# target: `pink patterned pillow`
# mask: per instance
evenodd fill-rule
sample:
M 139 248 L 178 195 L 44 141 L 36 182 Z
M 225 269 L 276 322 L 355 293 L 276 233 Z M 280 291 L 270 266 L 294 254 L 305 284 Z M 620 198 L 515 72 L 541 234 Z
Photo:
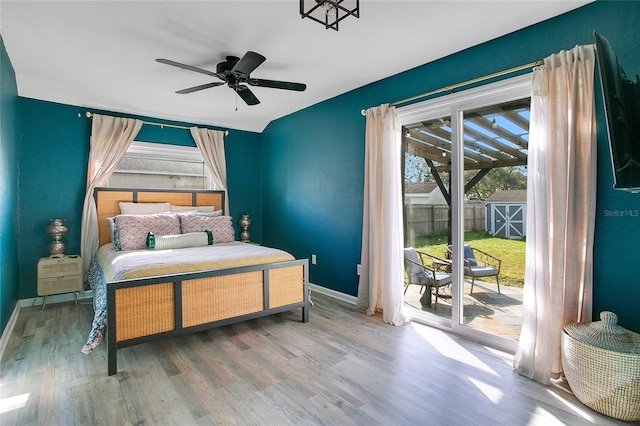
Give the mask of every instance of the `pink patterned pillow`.
M 114 217 L 114 236 L 113 243 L 116 250 L 134 250 L 146 248 L 146 239 L 149 232 L 153 232 L 156 236 L 180 234 L 180 222 L 176 214 L 168 213 L 158 213 L 160 214 L 138 215 L 119 215 Z
M 235 237 L 235 234 L 232 223 L 232 218 L 229 216 L 207 216 L 191 214 L 179 214 L 181 226 L 181 232 L 184 234 L 194 232 L 202 232 L 208 229 L 212 231 L 214 244 L 234 241 Z

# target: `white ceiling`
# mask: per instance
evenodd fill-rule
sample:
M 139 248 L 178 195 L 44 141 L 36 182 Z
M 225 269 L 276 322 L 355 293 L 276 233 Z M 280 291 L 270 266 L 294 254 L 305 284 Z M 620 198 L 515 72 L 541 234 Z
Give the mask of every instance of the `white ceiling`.
M 340 94 L 514 31 L 584 5 L 591 0 L 553 1 L 418 1 L 360 0 L 361 18 L 348 17 L 340 23 L 340 30 L 336 32 L 308 19 L 300 19 L 298 0 L 265 1 L 12 1 L 0 0 L 0 32 L 15 72 L 19 96 L 85 107 L 228 128 L 260 132 L 273 120 Z M 305 93 L 265 88 L 251 88 L 262 104 L 247 107 L 230 88 L 221 86 L 185 95 L 174 94 L 176 90 L 216 81 L 213 77 L 157 63 L 155 58 L 165 58 L 213 71 L 226 55 L 242 56 L 248 49 L 263 55 L 268 59 L 250 75 L 255 78 L 294 81 L 308 84 Z

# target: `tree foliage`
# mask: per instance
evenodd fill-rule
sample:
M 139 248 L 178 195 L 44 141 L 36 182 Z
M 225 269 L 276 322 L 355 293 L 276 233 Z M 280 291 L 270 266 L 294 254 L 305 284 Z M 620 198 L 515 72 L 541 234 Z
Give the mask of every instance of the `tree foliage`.
M 520 166 L 515 167 L 504 167 L 491 169 L 467 194 L 470 197 L 479 198 L 485 200 L 498 190 L 517 190 L 526 189 L 527 183 L 526 168 Z M 465 171 L 465 181 L 468 182 L 476 173 L 476 171 Z
M 424 158 L 415 155 L 407 154 L 405 158 L 405 180 L 412 183 L 433 181 L 433 178 L 428 167 Z

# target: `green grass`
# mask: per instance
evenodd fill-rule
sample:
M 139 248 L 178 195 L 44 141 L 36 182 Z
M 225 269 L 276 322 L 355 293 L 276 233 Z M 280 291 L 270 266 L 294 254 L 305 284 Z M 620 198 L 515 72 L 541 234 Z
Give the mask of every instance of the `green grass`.
M 501 284 L 523 287 L 524 282 L 525 254 L 525 240 L 512 240 L 493 237 L 492 235 L 484 231 L 471 231 L 465 233 L 465 243 L 490 254 L 502 260 L 501 268 L 499 278 Z M 447 250 L 447 233 L 416 238 L 413 245 L 416 249 L 439 257 L 443 257 Z

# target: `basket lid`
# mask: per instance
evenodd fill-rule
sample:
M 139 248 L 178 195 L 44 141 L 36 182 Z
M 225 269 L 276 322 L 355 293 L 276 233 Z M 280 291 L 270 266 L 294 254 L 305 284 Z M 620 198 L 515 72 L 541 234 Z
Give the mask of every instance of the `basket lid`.
M 573 338 L 583 343 L 605 349 L 623 353 L 640 354 L 640 334 L 635 333 L 617 325 L 618 317 L 614 312 L 604 311 L 600 315 L 600 321 L 596 321 L 588 323 L 570 323 L 565 326 L 565 331 Z

